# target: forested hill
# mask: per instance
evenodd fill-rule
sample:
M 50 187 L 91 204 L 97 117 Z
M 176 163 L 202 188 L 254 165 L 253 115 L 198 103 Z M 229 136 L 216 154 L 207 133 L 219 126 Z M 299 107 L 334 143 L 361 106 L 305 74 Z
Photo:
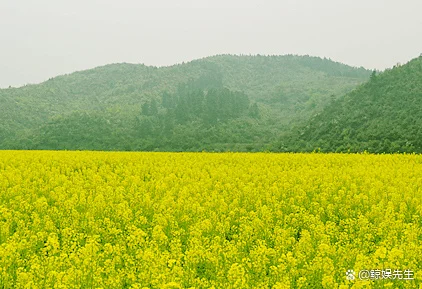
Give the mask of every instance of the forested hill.
M 329 151 L 354 152 L 366 151 L 375 153 L 408 152 L 415 152 L 422 153 L 422 56 L 402 66 L 397 66 L 378 75 L 372 74 L 370 81 L 326 107 L 323 112 L 312 118 L 308 125 L 302 128 L 296 138 L 290 140 L 288 145 L 282 144 L 280 149 L 311 151 L 317 149 L 325 152 Z
M 355 68 L 326 59 L 307 56 L 245 56 L 219 55 L 172 66 L 159 68 L 132 64 L 114 64 L 56 77 L 40 84 L 0 90 L 0 149 L 74 149 L 107 150 L 260 150 L 267 148 L 283 132 L 304 121 L 310 116 L 322 110 L 328 103 L 369 79 L 370 71 L 360 68 Z

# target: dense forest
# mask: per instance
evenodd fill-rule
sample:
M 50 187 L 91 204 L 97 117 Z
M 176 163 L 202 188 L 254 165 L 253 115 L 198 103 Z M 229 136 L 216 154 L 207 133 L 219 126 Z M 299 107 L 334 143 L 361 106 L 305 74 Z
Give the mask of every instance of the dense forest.
M 374 153 L 414 152 L 422 153 L 422 56 L 404 65 L 398 65 L 379 74 L 372 73 L 369 81 L 351 92 L 329 104 L 323 111 L 312 117 L 308 124 L 297 128 L 294 133 L 284 137 L 279 143 L 278 151 L 308 151 L 319 150 L 323 152 L 359 152 L 366 151 Z
M 275 151 L 369 152 L 377 153 L 406 152 L 422 152 L 422 57 L 417 58 L 404 65 L 398 65 L 381 73 L 360 68 L 353 68 L 327 59 L 305 56 L 242 56 L 220 55 L 173 66 L 160 68 L 129 64 L 115 64 L 57 77 L 40 84 L 0 90 L 0 149 L 122 150 L 199 151 Z
M 329 104 L 369 79 L 371 72 L 362 68 L 354 68 L 331 60 L 316 57 L 288 55 L 284 56 L 245 56 L 219 55 L 172 66 L 160 68 L 134 64 L 114 64 L 56 77 L 40 84 L 0 90 L 0 149 L 55 149 L 78 150 L 154 150 L 177 151 L 256 151 L 280 149 L 280 139 L 294 128 L 304 124 L 312 116 L 320 112 Z

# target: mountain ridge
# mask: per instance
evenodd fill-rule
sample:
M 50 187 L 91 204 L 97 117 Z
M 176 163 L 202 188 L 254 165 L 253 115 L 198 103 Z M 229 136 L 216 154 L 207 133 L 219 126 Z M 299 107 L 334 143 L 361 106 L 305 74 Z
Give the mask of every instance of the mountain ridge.
M 167 65 L 149 65 L 144 63 L 124 62 L 113 62 L 109 63 L 88 68 L 81 69 L 66 73 L 60 73 L 45 80 L 37 82 L 32 82 L 20 85 L 21 86 L 12 86 L 0 88 L 0 90 L 19 89 L 25 87 L 43 84 L 43 83 L 59 78 L 89 71 L 116 66 L 133 66 L 149 68 L 160 69 L 167 68 L 171 68 L 192 63 L 204 61 L 208 61 L 216 58 L 225 57 L 237 57 L 242 58 L 247 57 L 251 58 L 258 57 L 276 58 L 277 57 L 306 57 L 330 61 L 336 64 L 349 67 L 353 69 L 362 69 L 370 71 L 374 69 L 369 69 L 362 66 L 358 66 L 346 64 L 326 57 L 313 56 L 306 54 L 247 54 L 214 54 L 216 55 L 206 56 L 199 58 Z
M 422 132 L 420 128 L 422 124 L 422 57 L 418 57 L 405 64 L 395 66 L 379 74 L 372 74 L 370 80 L 343 96 L 334 101 L 321 112 L 312 117 L 310 121 L 299 129 L 300 135 L 291 136 L 293 140 L 289 150 L 310 151 L 317 149 L 326 152 L 330 151 L 345 152 L 359 152 L 366 151 L 374 153 L 413 152 L 422 153 Z
M 42 138 L 46 130 L 50 132 L 55 121 L 65 122 L 68 115 L 68 125 L 61 124 L 57 126 L 72 131 L 69 126 L 81 127 L 77 122 L 75 115 L 82 114 L 88 128 L 92 126 L 94 136 L 98 120 L 90 119 L 89 115 L 96 115 L 106 120 L 114 119 L 116 123 L 130 123 L 130 133 L 131 143 L 144 142 L 144 138 L 136 133 L 140 118 L 144 119 L 141 112 L 144 104 L 155 100 L 157 107 L 161 118 L 173 108 L 162 108 L 163 95 L 167 94 L 181 100 L 185 95 L 192 94 L 200 98 L 207 97 L 202 93 L 210 89 L 216 89 L 229 97 L 234 97 L 236 91 L 243 93 L 248 97 L 251 106 L 256 104 L 253 109 L 259 111 L 262 117 L 258 120 L 251 120 L 246 110 L 241 114 L 228 113 L 256 124 L 263 131 L 271 131 L 263 141 L 269 142 L 273 134 L 283 130 L 287 130 L 291 122 L 295 123 L 303 121 L 315 112 L 320 111 L 332 98 L 336 98 L 352 89 L 369 78 L 370 71 L 360 68 L 355 68 L 330 60 L 317 57 L 288 55 L 284 56 L 246 56 L 217 55 L 185 63 L 162 67 L 147 66 L 143 64 L 111 64 L 55 77 L 39 84 L 28 85 L 20 88 L 4 89 L 0 90 L 0 99 L 2 103 L 0 119 L 0 148 L 40 148 L 59 149 L 73 146 L 64 144 L 59 138 L 56 146 L 44 146 Z M 94 139 L 89 146 L 75 146 L 84 149 L 121 149 L 121 145 L 109 146 L 95 145 Z M 204 102 L 201 107 L 192 112 L 190 121 L 203 123 L 204 119 L 199 115 L 193 116 L 194 113 L 204 113 Z M 263 144 L 255 145 L 252 137 L 248 137 L 244 141 L 259 151 Z M 160 149 L 165 147 L 156 139 L 150 139 L 151 146 Z M 113 130 L 116 134 L 129 128 L 117 125 Z M 129 150 L 136 149 L 144 149 L 144 146 L 130 145 L 124 147 Z M 162 125 L 154 122 L 158 133 Z M 184 133 L 191 124 L 180 124 L 176 121 L 178 125 L 186 126 Z M 236 121 L 223 116 L 225 122 Z M 214 139 L 214 143 L 225 143 L 220 139 Z M 98 127 L 97 131 L 108 131 L 108 129 Z M 199 144 L 190 149 L 201 149 Z M 184 103 L 178 103 L 180 107 L 184 106 L 189 109 Z M 173 111 L 167 117 L 174 118 Z M 236 148 L 236 140 L 230 146 Z M 232 92 L 224 93 L 223 88 Z M 172 141 L 172 145 L 177 146 L 176 141 Z M 216 114 L 223 113 L 212 109 Z M 217 123 L 219 127 L 228 126 Z M 211 144 L 207 149 L 213 149 Z M 241 125 L 237 121 L 235 126 Z

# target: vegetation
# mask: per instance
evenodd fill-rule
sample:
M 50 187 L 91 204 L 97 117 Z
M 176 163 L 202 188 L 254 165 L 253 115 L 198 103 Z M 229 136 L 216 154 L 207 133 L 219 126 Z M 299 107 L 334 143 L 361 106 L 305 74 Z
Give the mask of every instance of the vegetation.
M 422 252 L 421 227 L 422 199 L 419 194 L 422 183 L 422 155 L 264 154 L 151 153 L 77 152 L 2 152 L 0 157 L 0 288 L 286 288 L 418 288 L 422 282 L 421 257 Z M 382 280 L 358 280 L 359 270 L 384 270 L 391 269 L 390 277 Z M 346 280 L 347 269 L 356 271 L 356 280 Z
M 398 65 L 392 69 L 379 74 L 373 73 L 369 81 L 348 94 L 334 101 L 320 113 L 312 118 L 307 125 L 298 129 L 299 133 L 280 141 L 281 145 L 278 149 L 283 150 L 306 151 L 319 150 L 325 152 L 332 151 L 345 152 L 349 151 L 353 152 L 366 151 L 376 153 L 413 152 L 422 153 L 422 57 L 419 57 L 402 66 Z
M 160 68 L 129 64 L 115 64 L 53 78 L 41 84 L 0 90 L 0 149 L 133 150 L 200 151 L 254 151 L 271 149 L 283 132 L 290 131 L 294 126 L 304 122 L 312 115 L 320 111 L 332 100 L 341 96 L 369 78 L 371 72 L 361 68 L 353 68 L 327 59 L 305 56 L 243 56 L 219 55 L 169 67 Z

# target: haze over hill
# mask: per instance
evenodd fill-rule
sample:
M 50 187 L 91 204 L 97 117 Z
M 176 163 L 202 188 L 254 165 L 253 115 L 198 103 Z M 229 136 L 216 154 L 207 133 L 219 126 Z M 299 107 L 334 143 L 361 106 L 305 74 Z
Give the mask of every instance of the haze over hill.
M 78 149 L 111 150 L 259 150 L 268 148 L 280 133 L 288 131 L 322 109 L 331 101 L 344 94 L 369 78 L 370 71 L 360 68 L 355 68 L 326 59 L 306 56 L 245 56 L 219 55 L 173 66 L 160 68 L 130 64 L 114 64 L 57 77 L 40 84 L 0 90 L 1 107 L 0 124 L 0 149 Z
M 308 54 L 322 57 L 326 56 L 349 65 L 381 70 L 399 63 L 404 63 L 421 52 L 422 38 L 417 36 L 422 29 L 422 21 L 420 15 L 422 4 L 421 0 L 391 1 L 379 0 L 367 1 L 363 0 L 347 1 L 324 0 L 318 1 L 309 0 L 295 1 L 216 0 L 212 1 L 184 0 L 162 0 L 150 1 L 128 0 L 122 1 L 102 0 L 101 5 L 95 0 L 56 1 L 50 0 L 26 1 L 4 0 L 0 2 L 0 32 L 2 43 L 0 57 L 0 88 L 40 82 L 57 75 L 110 63 L 126 62 L 162 66 L 200 58 L 206 56 L 225 53 L 244 54 Z
M 322 151 L 359 152 L 366 150 L 373 153 L 414 152 L 422 153 L 422 56 L 403 65 L 395 67 L 377 75 L 373 74 L 369 82 L 362 85 L 355 90 L 333 102 L 320 113 L 311 119 L 307 125 L 299 129 L 299 134 L 285 138 L 279 149 L 283 150 L 308 151 L 318 149 Z

